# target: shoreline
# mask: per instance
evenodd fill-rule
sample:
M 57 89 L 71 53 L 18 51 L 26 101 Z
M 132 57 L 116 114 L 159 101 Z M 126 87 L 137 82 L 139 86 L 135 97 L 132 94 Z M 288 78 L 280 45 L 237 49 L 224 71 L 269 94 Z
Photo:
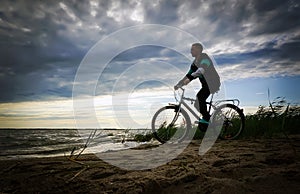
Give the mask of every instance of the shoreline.
M 2 168 L 0 172 L 0 193 L 230 193 L 300 193 L 300 136 L 293 136 L 288 139 L 284 138 L 268 139 L 221 141 L 217 141 L 213 147 L 203 156 L 199 156 L 198 152 L 200 141 L 193 140 L 187 148 L 178 156 L 166 164 L 152 169 L 142 170 L 128 170 L 119 168 L 101 160 L 96 156 L 92 154 L 82 154 L 75 163 L 63 156 L 40 158 L 26 158 L 15 160 L 0 160 L 0 164 Z M 151 149 L 151 147 L 144 146 L 138 149 Z

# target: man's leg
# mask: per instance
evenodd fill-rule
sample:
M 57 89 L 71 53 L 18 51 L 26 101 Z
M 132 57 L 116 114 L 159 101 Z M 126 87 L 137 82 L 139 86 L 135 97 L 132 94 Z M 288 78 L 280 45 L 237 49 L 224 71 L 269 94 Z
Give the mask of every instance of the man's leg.
M 198 92 L 197 97 L 199 102 L 200 112 L 202 115 L 204 120 L 209 121 L 210 117 L 210 116 L 207 110 L 206 101 L 210 94 L 209 89 L 205 88 L 200 88 L 202 89 Z
M 201 131 L 205 132 L 207 130 L 208 124 L 210 117 L 209 113 L 208 113 L 206 104 L 206 100 L 210 94 L 209 89 L 203 88 L 198 92 L 197 97 L 199 102 L 200 112 L 204 118 L 199 120 L 198 127 Z

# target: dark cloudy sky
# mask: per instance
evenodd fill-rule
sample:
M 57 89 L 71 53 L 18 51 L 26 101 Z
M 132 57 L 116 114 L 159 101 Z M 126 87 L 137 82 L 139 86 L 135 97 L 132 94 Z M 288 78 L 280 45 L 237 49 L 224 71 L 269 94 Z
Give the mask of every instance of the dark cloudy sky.
M 83 58 L 92 47 L 100 40 L 119 30 L 136 25 L 147 24 L 160 24 L 178 28 L 194 36 L 202 42 L 207 50 L 214 58 L 217 63 L 219 72 L 224 82 L 226 89 L 227 96 L 241 99 L 244 106 L 256 106 L 266 103 L 267 97 L 267 89 L 270 89 L 272 97 L 284 96 L 292 103 L 299 103 L 300 59 L 300 8 L 299 1 L 293 0 L 261 0 L 239 1 L 235 0 L 187 1 L 164 0 L 144 1 L 134 0 L 116 1 L 35 1 L 29 0 L 19 1 L 1 0 L 0 5 L 0 85 L 1 89 L 0 102 L 0 113 L 1 127 L 73 127 L 71 103 L 73 85 L 76 72 Z M 165 59 L 184 72 L 188 70 L 190 61 L 185 62 L 183 57 L 171 50 L 155 46 L 145 46 L 140 48 L 130 48 L 117 56 L 105 70 L 102 85 L 97 87 L 96 95 L 108 95 L 109 88 L 114 85 L 117 77 L 130 66 L 138 60 Z M 155 89 L 157 85 L 148 83 L 143 87 Z M 180 46 L 186 49 L 188 55 L 190 45 L 184 44 Z M 50 125 L 48 121 L 52 121 L 57 124 Z M 176 82 L 177 76 L 170 78 Z M 165 77 L 173 72 L 166 72 Z M 107 46 L 107 52 L 112 52 Z M 122 63 L 122 69 L 117 65 Z M 109 121 L 106 126 L 110 126 Z

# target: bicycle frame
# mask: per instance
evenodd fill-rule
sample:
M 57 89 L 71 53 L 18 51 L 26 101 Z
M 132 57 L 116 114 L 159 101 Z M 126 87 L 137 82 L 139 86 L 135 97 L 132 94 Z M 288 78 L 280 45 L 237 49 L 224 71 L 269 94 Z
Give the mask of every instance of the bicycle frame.
M 174 105 L 178 107 L 178 110 L 180 110 L 182 105 L 197 119 L 199 120 L 200 116 L 199 118 L 199 112 L 198 114 L 190 108 L 190 106 L 183 100 L 187 100 L 195 103 L 197 101 L 194 99 L 184 97 L 184 95 L 185 89 L 181 87 L 180 88 L 182 91 L 182 93 L 179 101 L 176 97 L 176 94 L 174 90 L 174 96 L 176 100 L 177 101 L 179 102 L 177 106 L 177 104 L 173 104 L 169 103 L 170 105 Z M 177 111 L 175 116 L 172 122 L 171 123 L 175 122 L 177 119 L 178 115 L 180 111 Z M 211 103 L 209 108 L 210 109 L 211 107 Z
M 182 91 L 182 93 L 179 101 L 178 98 L 177 100 L 175 91 L 174 90 L 174 95 L 175 99 L 180 103 L 178 105 L 174 104 L 170 104 L 170 105 L 174 105 L 178 106 L 178 109 L 180 110 L 182 105 L 198 120 L 200 119 L 199 114 L 192 110 L 191 108 L 184 100 L 190 101 L 195 103 L 196 101 L 195 99 L 184 97 L 184 95 L 185 89 L 181 87 L 180 88 Z M 223 100 L 213 101 L 213 97 L 214 93 L 213 95 L 212 93 L 210 101 L 208 102 L 209 106 L 208 111 L 209 113 L 211 111 L 211 107 L 212 107 L 214 103 L 215 108 L 216 107 L 220 104 L 226 102 L 233 102 L 231 103 L 239 107 L 240 101 L 237 99 L 233 99 Z M 173 120 L 172 123 L 176 121 L 176 120 L 178 116 L 179 112 L 178 110 L 176 114 L 176 115 Z

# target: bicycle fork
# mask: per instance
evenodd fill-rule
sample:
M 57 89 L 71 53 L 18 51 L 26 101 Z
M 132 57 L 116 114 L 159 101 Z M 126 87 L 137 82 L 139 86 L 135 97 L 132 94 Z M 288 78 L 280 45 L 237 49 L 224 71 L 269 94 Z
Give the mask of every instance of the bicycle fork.
M 169 125 L 170 126 L 174 126 L 174 125 L 177 120 L 178 119 L 180 110 L 181 104 L 177 104 L 179 105 L 169 103 L 169 106 L 174 106 L 175 108 L 174 113 L 175 111 L 175 115 L 173 119 Z

